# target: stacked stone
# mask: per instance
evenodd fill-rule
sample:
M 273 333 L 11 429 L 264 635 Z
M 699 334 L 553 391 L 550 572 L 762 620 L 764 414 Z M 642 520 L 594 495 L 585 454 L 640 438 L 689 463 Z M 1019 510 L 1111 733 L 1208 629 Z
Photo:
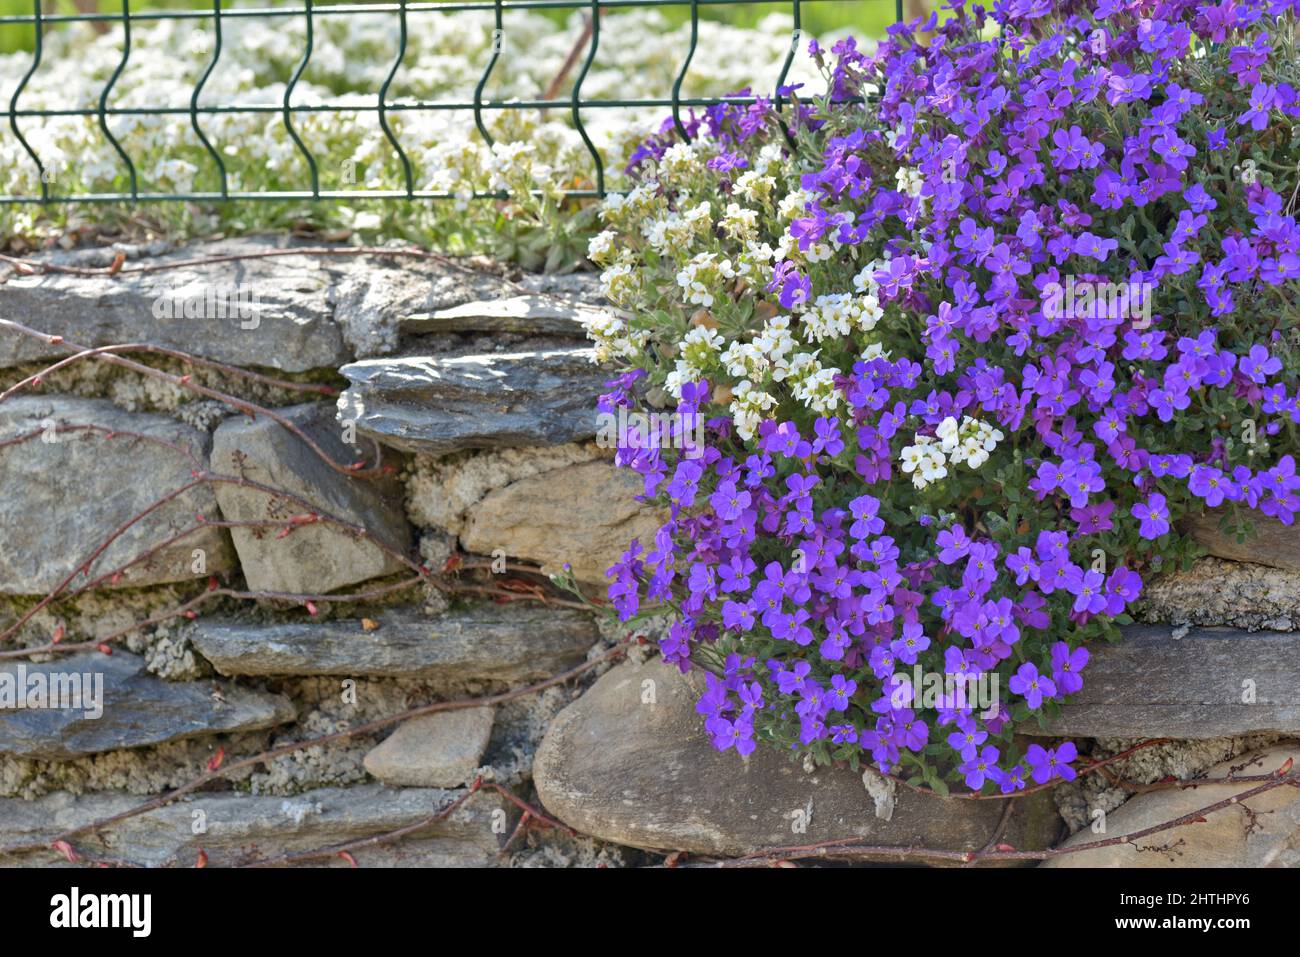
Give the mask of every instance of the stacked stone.
M 208 404 L 117 370 L 61 374 L 0 404 L 0 631 L 60 585 L 81 593 L 65 641 L 98 640 L 195 594 L 196 586 L 218 578 L 280 601 L 228 603 L 134 633 L 113 650 L 0 661 L 0 846 L 28 843 L 119 812 L 191 778 L 206 764 L 346 728 L 411 704 L 520 687 L 575 667 L 607 641 L 586 611 L 513 602 L 448 603 L 416 589 L 318 616 L 293 596 L 365 593 L 459 550 L 489 562 L 527 562 L 553 572 L 566 565 L 592 595 L 627 541 L 652 537 L 660 516 L 636 500 L 641 485 L 598 447 L 594 399 L 608 376 L 591 363 L 581 324 L 600 305 L 588 280 L 508 279 L 463 265 L 400 258 L 297 255 L 104 277 L 57 273 L 10 277 L 0 294 L 4 317 L 90 348 L 140 342 L 243 368 L 347 384 L 337 403 L 277 393 L 275 419 Z M 711 749 L 694 708 L 697 682 L 652 658 L 617 665 L 596 680 L 507 705 L 436 712 L 348 743 L 333 760 L 312 753 L 232 776 L 233 790 L 203 790 L 77 842 L 82 853 L 152 866 L 190 864 L 201 851 L 219 863 L 283 856 L 407 828 L 461 799 L 477 778 L 495 781 L 586 835 L 627 848 L 735 857 L 775 846 L 855 838 L 868 845 L 978 850 L 999 827 L 1000 803 L 922 795 L 860 770 L 804 768 L 762 748 L 746 760 Z M 1282 765 L 1300 732 L 1300 540 L 1276 525 L 1245 547 L 1208 519 L 1191 529 L 1215 556 L 1151 588 L 1146 606 L 1154 623 L 1128 627 L 1124 642 L 1095 650 L 1084 691 L 1035 734 L 1066 735 L 1104 755 L 1146 738 L 1175 739 L 1115 767 L 1132 782 Z M 1150 854 L 1125 845 L 1056 860 L 1056 864 L 1299 864 L 1300 798 L 1284 787 L 1202 825 L 1152 837 Z M 1087 840 L 1108 815 L 1107 834 L 1123 833 L 1212 802 L 1211 787 L 1136 795 L 1099 776 L 1021 801 L 1000 840 L 1022 850 Z M 607 850 L 580 855 L 572 846 L 501 858 L 519 809 L 492 790 L 404 840 L 358 853 L 360 863 L 445 865 L 656 860 Z M 74 674 L 102 683 L 101 711 L 6 706 L 3 690 L 49 686 Z M 68 350 L 0 327 L 0 389 Z M 212 285 L 248 290 L 250 301 L 209 320 L 155 308 L 160 296 L 197 296 Z M 153 252 L 158 262 L 267 251 L 287 242 L 244 240 Z M 42 608 L 19 633 L 16 645 L 42 645 L 63 624 Z M 361 478 L 338 466 L 370 459 L 378 446 L 393 473 Z M 58 261 L 92 265 L 113 255 L 100 251 Z M 49 863 L 52 851 L 23 854 L 18 863 Z

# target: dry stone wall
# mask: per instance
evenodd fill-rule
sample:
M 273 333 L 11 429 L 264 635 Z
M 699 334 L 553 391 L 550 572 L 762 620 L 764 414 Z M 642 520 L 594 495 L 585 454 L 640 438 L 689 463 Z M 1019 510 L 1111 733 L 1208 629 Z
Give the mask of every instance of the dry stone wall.
M 1024 801 L 1006 823 L 997 804 L 920 795 L 870 773 L 800 766 L 762 749 L 746 760 L 711 749 L 694 710 L 695 680 L 661 664 L 648 643 L 526 697 L 510 693 L 600 659 L 625 633 L 547 586 L 545 575 L 568 568 L 587 595 L 599 596 L 604 569 L 632 539 L 652 536 L 660 519 L 598 445 L 594 398 L 604 380 L 582 338 L 582 318 L 601 306 L 591 277 L 510 276 L 492 265 L 390 254 L 291 254 L 288 238 L 128 248 L 128 268 L 111 277 L 92 273 L 114 261 L 113 249 L 55 254 L 46 261 L 58 270 L 1 277 L 0 328 L 0 391 L 42 374 L 0 401 L 0 724 L 0 853 L 5 863 L 46 864 L 72 857 L 160 866 L 269 860 L 348 867 L 339 847 L 401 830 L 410 834 L 356 851 L 360 865 L 653 865 L 667 852 L 731 858 L 779 845 L 850 839 L 874 846 L 978 850 L 993 835 L 1025 851 L 1085 840 L 1108 814 L 1110 832 L 1180 808 L 1200 790 L 1144 791 L 1140 784 L 1282 762 L 1300 737 L 1300 539 L 1278 525 L 1244 546 L 1209 517 L 1191 530 L 1216 555 L 1149 588 L 1145 624 L 1128 629 L 1125 642 L 1096 650 L 1086 691 L 1038 734 L 1070 734 L 1095 756 L 1115 755 L 1144 738 L 1173 738 L 1093 776 Z M 1285 865 L 1300 862 L 1300 798 L 1283 787 L 1254 811 L 1224 817 L 1186 842 L 1174 831 L 1137 858 L 1174 864 Z M 97 707 L 20 707 L 3 689 L 53 688 L 73 674 L 103 685 Z M 180 799 L 102 829 L 80 829 L 207 775 Z M 578 831 L 517 824 L 526 806 Z M 1134 850 L 1088 851 L 1089 863 L 1127 863 Z M 439 702 L 484 697 L 473 709 L 439 710 Z M 383 720 L 423 706 L 426 712 L 402 723 Z M 43 371 L 80 350 L 104 350 Z

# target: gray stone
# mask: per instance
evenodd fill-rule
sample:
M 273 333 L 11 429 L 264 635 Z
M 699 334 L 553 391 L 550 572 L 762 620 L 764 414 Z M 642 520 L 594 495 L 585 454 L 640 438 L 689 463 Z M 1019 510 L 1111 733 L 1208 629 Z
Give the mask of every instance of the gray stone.
M 293 720 L 297 712 L 286 697 L 238 687 L 222 682 L 166 682 L 146 673 L 144 659 L 118 650 L 111 655 L 89 653 L 57 658 L 42 664 L 8 661 L 0 663 L 0 706 L 6 713 L 0 724 L 0 754 L 55 760 L 65 760 L 117 749 L 139 747 L 208 734 L 265 729 Z M 27 700 L 28 707 L 17 708 L 17 700 Z M 34 697 L 41 688 L 42 700 Z
M 517 297 L 523 287 L 467 262 L 378 254 L 364 256 L 310 254 L 243 259 L 201 264 L 194 261 L 216 257 L 253 255 L 304 245 L 303 241 L 283 236 L 236 238 L 177 246 L 165 243 L 51 253 L 42 259 L 52 265 L 99 268 L 110 265 L 119 248 L 128 255 L 128 268 L 113 277 L 62 274 L 8 275 L 5 290 L 6 315 L 42 332 L 62 336 L 82 346 L 145 343 L 181 350 L 236 365 L 269 367 L 289 372 L 335 367 L 354 358 L 393 351 L 402 322 L 412 315 L 428 316 L 476 300 Z M 68 354 L 69 350 L 0 328 L 0 368 Z M 191 264 L 138 274 L 129 268 L 142 261 L 149 265 Z M 547 318 L 537 328 L 559 329 L 562 323 Z
M 335 291 L 337 302 L 334 315 L 357 359 L 392 352 L 397 345 L 399 332 L 462 331 L 451 327 L 434 326 L 426 328 L 413 318 L 437 315 L 471 301 L 512 297 L 520 291 L 513 284 L 497 276 L 461 265 L 383 256 L 353 260 L 346 264 Z
M 1202 820 L 1111 846 L 1066 854 L 1045 863 L 1047 867 L 1101 867 L 1118 868 L 1218 867 L 1227 868 L 1300 867 L 1300 788 L 1283 785 L 1205 816 Z M 1103 839 L 1129 834 L 1180 818 L 1258 786 L 1260 781 L 1234 784 L 1205 784 L 1192 788 L 1159 790 L 1136 795 L 1105 816 L 1106 832 L 1098 835 L 1089 828 L 1079 831 L 1063 845 L 1068 849 Z M 1292 773 L 1300 761 L 1300 747 L 1292 741 L 1242 757 L 1233 758 L 1214 767 L 1204 776 L 1209 779 L 1272 774 L 1292 762 Z
M 399 612 L 376 617 L 379 627 L 367 632 L 359 620 L 337 620 L 266 625 L 200 618 L 193 629 L 192 644 L 220 673 L 230 675 L 344 675 L 356 677 L 409 677 L 449 685 L 475 681 L 517 683 L 543 679 L 581 662 L 600 636 L 590 616 L 574 610 L 531 607 L 520 605 L 488 605 L 451 613 L 438 618 L 420 618 Z
M 598 272 L 574 272 L 568 273 L 550 272 L 526 272 L 519 276 L 516 284 L 518 288 L 528 293 L 546 295 L 593 307 L 606 305 L 604 294 L 604 287 Z
M 558 571 L 566 561 L 579 581 L 603 585 L 608 582 L 604 572 L 627 548 L 634 537 L 647 548 L 667 516 L 634 499 L 644 489 L 640 475 L 606 461 L 592 461 L 551 470 L 516 482 L 490 493 L 470 509 L 461 540 L 466 550 L 486 555 L 503 548 L 508 555 L 539 562 L 547 573 Z
M 128 343 L 146 343 L 177 349 L 232 364 L 273 368 L 291 372 L 338 366 L 352 357 L 332 316 L 331 275 L 318 260 L 296 257 L 277 257 L 188 266 L 152 273 L 123 272 L 112 278 L 53 273 L 12 277 L 4 286 L 5 314 L 33 328 L 89 347 Z M 282 240 L 242 239 L 183 247 L 150 263 L 180 262 L 200 257 L 265 251 L 285 245 Z M 36 359 L 68 355 L 67 350 L 0 328 L 0 369 Z
M 104 857 L 150 867 L 174 865 L 194 866 L 202 849 L 212 866 L 240 864 L 290 853 L 318 850 L 416 825 L 432 817 L 464 793 L 431 788 L 393 789 L 378 784 L 354 787 L 318 789 L 287 798 L 220 792 L 205 793 L 127 819 L 97 834 L 83 834 L 69 841 L 77 852 L 91 858 Z M 351 853 L 359 866 L 480 866 L 491 863 L 504 839 L 493 819 L 514 814 L 511 806 L 500 795 L 489 791 L 475 794 L 447 818 L 415 832 L 396 845 L 361 848 Z M 31 802 L 12 798 L 0 801 L 0 846 L 44 840 L 64 830 L 134 808 L 143 802 L 139 796 L 110 792 L 76 796 L 61 791 Z M 0 859 L 0 863 L 47 867 L 62 860 L 55 851 L 45 850 Z M 331 857 L 310 862 L 310 866 L 350 866 L 346 859 Z M 193 825 L 201 811 L 206 831 L 195 835 Z
M 490 706 L 433 713 L 404 722 L 386 739 L 365 755 L 364 764 L 366 771 L 386 784 L 397 786 L 435 787 L 453 788 L 469 784 L 479 766 L 490 739 L 496 710 Z
M 402 554 L 410 548 L 411 530 L 405 518 L 402 489 L 397 481 L 352 477 L 330 467 L 302 439 L 268 417 L 253 420 L 241 415 L 225 420 L 213 437 L 212 466 L 216 473 L 244 478 L 300 497 L 322 511 L 364 529 Z M 369 539 L 356 535 L 335 523 L 321 521 L 296 527 L 281 538 L 279 528 L 232 528 L 232 536 L 246 580 L 251 589 L 289 593 L 322 593 L 372 578 L 396 573 L 405 567 L 397 557 Z M 305 511 L 298 502 L 227 482 L 215 484 L 216 499 L 226 520 L 236 521 L 286 520 Z M 314 440 L 335 461 L 345 465 L 363 459 L 363 450 L 346 445 L 328 406 L 306 405 L 277 411 Z
M 555 297 L 539 295 L 523 295 L 468 303 L 427 313 L 409 315 L 400 322 L 403 332 L 421 333 L 444 332 L 501 332 L 586 338 L 584 319 L 600 315 L 600 310 Z
M 713 749 L 695 709 L 700 684 L 656 659 L 642 665 L 626 663 L 609 671 L 554 719 L 534 760 L 534 780 L 544 808 L 570 826 L 594 837 L 636 847 L 721 856 L 739 856 L 769 848 L 851 838 L 879 846 L 969 850 L 981 849 L 995 831 L 1001 812 L 1000 802 L 926 796 L 903 787 L 881 803 L 883 818 L 876 815 L 877 802 L 864 787 L 862 776 L 845 768 L 819 769 L 809 775 L 777 750 L 761 746 L 746 758 Z M 1053 839 L 1061 822 L 1046 791 L 1020 801 L 1003 840 L 1019 849 L 1041 849 Z M 796 832 L 795 823 L 806 824 L 806 831 Z
M 577 348 L 454 357 L 414 357 L 366 360 L 344 366 L 341 372 L 352 382 L 338 402 L 340 422 L 355 421 L 359 432 L 399 449 L 437 454 L 472 448 L 530 447 L 561 444 L 595 437 L 597 430 L 595 401 L 609 375 L 592 364 L 593 350 Z
M 1140 602 L 1135 611 L 1144 622 L 1176 625 L 1229 626 L 1248 631 L 1293 631 L 1300 620 L 1300 576 L 1288 571 L 1255 563 L 1237 562 L 1205 557 L 1195 561 L 1189 569 L 1151 577 L 1145 582 Z
M 194 470 L 206 468 L 208 436 L 162 415 L 124 412 L 105 400 L 21 397 L 0 406 L 0 593 L 37 595 L 52 591 L 114 533 L 166 495 L 192 482 Z M 195 525 L 197 515 L 215 516 L 216 504 L 211 487 L 199 484 L 159 507 L 125 529 L 69 587 L 76 587 L 115 570 Z M 234 568 L 235 558 L 228 538 L 221 528 L 203 528 L 173 542 L 122 573 L 116 585 L 138 586 L 191 579 Z M 35 432 L 42 433 L 25 441 L 5 446 L 4 441 Z M 96 426 L 99 430 L 58 431 L 63 426 Z
M 1251 522 L 1254 531 L 1239 543 L 1237 530 L 1228 533 L 1219 526 L 1226 520 L 1222 511 L 1211 511 L 1186 519 L 1183 526 L 1185 531 L 1215 557 L 1243 562 L 1248 562 L 1293 571 L 1300 571 L 1300 526 L 1287 526 L 1276 519 L 1251 510 L 1241 509 L 1242 522 Z
M 1180 630 L 1165 626 L 1135 626 L 1124 628 L 1124 640 L 1112 645 L 1093 645 L 1082 690 L 1068 698 L 1059 716 L 1041 728 L 1030 720 L 1020 728 L 1026 733 L 1088 737 L 1209 739 L 1263 732 L 1300 733 L 1300 633 L 1246 632 L 1223 628 L 1193 629 L 1179 639 Z

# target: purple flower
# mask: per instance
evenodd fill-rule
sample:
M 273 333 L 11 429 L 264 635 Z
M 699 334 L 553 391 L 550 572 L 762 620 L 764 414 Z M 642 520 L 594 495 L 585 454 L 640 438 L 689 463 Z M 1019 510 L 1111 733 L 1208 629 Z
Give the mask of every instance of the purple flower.
M 722 614 L 724 624 L 728 629 L 748 632 L 754 627 L 755 621 L 754 611 L 752 602 L 742 602 L 728 601 L 723 605 Z
M 1059 693 L 1068 695 L 1079 691 L 1083 685 L 1081 673 L 1089 659 L 1089 653 L 1086 648 L 1080 647 L 1071 651 L 1068 644 L 1062 641 L 1053 644 L 1051 648 L 1051 656 L 1053 672 L 1052 679 Z
M 941 530 L 937 537 L 937 543 L 940 547 L 939 560 L 945 564 L 951 564 L 967 556 L 973 543 L 967 536 L 965 530 L 960 526 L 954 526 L 953 528 Z
M 853 695 L 857 689 L 856 681 L 846 679 L 840 675 L 834 675 L 831 679 L 831 686 L 828 697 L 832 710 L 843 712 L 848 706 Z
M 1242 125 L 1249 125 L 1254 131 L 1262 131 L 1268 126 L 1268 113 L 1276 100 L 1276 88 L 1267 84 L 1257 83 L 1251 92 L 1249 99 L 1249 108 L 1237 118 L 1237 122 Z
M 980 750 L 977 756 L 966 761 L 958 767 L 959 772 L 965 775 L 965 782 L 972 791 L 978 791 L 982 788 L 985 781 L 994 777 L 1000 753 L 996 747 L 989 745 Z
M 957 729 L 950 733 L 947 740 L 949 745 L 958 752 L 964 761 L 971 761 L 977 756 L 979 747 L 986 741 L 988 736 L 987 732 L 978 729 L 972 719 L 968 717 L 962 717 L 957 722 Z
M 1030 708 L 1035 710 L 1041 707 L 1043 697 L 1054 697 L 1057 692 L 1055 684 L 1050 678 L 1040 675 L 1035 665 L 1030 662 L 1024 662 L 1009 681 L 1009 687 L 1012 692 L 1025 698 Z
M 1282 365 L 1281 360 L 1271 355 L 1266 347 L 1259 344 L 1251 345 L 1248 355 L 1241 358 L 1240 369 L 1251 381 L 1262 384 L 1266 383 L 1269 377 L 1281 371 Z
M 752 497 L 749 491 L 737 488 L 734 482 L 728 481 L 719 486 L 718 490 L 710 497 L 710 502 L 720 518 L 727 520 L 738 518 L 751 505 Z
M 1134 504 L 1131 509 L 1131 514 L 1140 522 L 1139 533 L 1143 538 L 1154 540 L 1167 533 L 1170 529 L 1169 514 L 1165 496 L 1159 493 L 1152 493 L 1145 502 L 1139 502 Z
M 1056 148 L 1053 152 L 1053 160 L 1058 168 L 1066 170 L 1081 168 L 1093 168 L 1097 166 L 1104 151 L 1100 146 L 1089 141 L 1083 134 L 1079 126 L 1075 125 L 1066 130 L 1058 129 L 1053 133 L 1052 142 Z
M 1045 749 L 1037 744 L 1030 744 L 1026 752 L 1026 761 L 1030 767 L 1033 780 L 1040 785 L 1058 777 L 1066 781 L 1072 781 L 1078 775 L 1069 764 L 1077 758 L 1077 750 L 1073 742 L 1065 742 L 1054 749 Z
M 1219 469 L 1205 465 L 1198 465 L 1193 468 L 1188 485 L 1192 493 L 1203 499 L 1208 507 L 1215 507 L 1223 502 L 1231 486 L 1231 482 Z

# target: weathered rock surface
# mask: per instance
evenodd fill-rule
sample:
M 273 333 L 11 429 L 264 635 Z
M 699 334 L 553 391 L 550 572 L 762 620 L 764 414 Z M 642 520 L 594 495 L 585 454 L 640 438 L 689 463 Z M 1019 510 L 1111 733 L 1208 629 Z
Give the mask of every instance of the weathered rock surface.
M 1205 816 L 1203 820 L 1116 845 L 1064 855 L 1045 863 L 1050 867 L 1226 867 L 1300 867 L 1300 788 L 1283 785 Z M 1085 829 L 1072 836 L 1065 846 L 1073 847 L 1162 824 L 1254 788 L 1261 782 L 1230 784 L 1206 784 L 1195 788 L 1162 790 L 1137 795 L 1106 816 L 1104 834 Z M 1300 744 L 1284 744 L 1216 765 L 1205 778 L 1267 775 L 1284 767 L 1289 759 L 1300 766 Z
M 1236 532 L 1229 533 L 1221 530 L 1222 511 L 1212 511 L 1187 519 L 1184 524 L 1185 530 L 1215 557 L 1243 562 L 1249 562 L 1292 571 L 1300 571 L 1300 526 L 1288 526 L 1275 519 L 1257 512 L 1243 511 L 1255 529 L 1243 542 L 1238 542 Z
M 870 844 L 951 849 L 979 849 L 994 832 L 1001 812 L 998 802 L 943 799 L 900 789 L 881 803 L 882 818 L 860 775 L 845 769 L 820 769 L 809 775 L 774 749 L 760 748 L 746 758 L 714 750 L 694 709 L 699 689 L 675 669 L 656 659 L 643 665 L 623 664 L 608 672 L 554 719 L 534 760 L 534 780 L 545 809 L 569 825 L 594 837 L 642 848 L 734 857 L 772 847 L 854 837 Z M 1044 792 L 1021 801 L 1004 840 L 1021 849 L 1046 847 L 1061 824 L 1048 794 Z
M 1124 629 L 1124 640 L 1114 645 L 1094 646 L 1084 674 L 1084 687 L 1063 704 L 1060 716 L 1041 730 L 1033 721 L 1023 724 L 1023 732 L 1086 737 L 1209 739 L 1261 732 L 1300 733 L 1300 633 L 1247 632 L 1221 628 L 1195 629 L 1176 639 L 1178 631 L 1168 626 L 1135 626 Z
M 0 442 L 38 431 L 38 436 L 0 449 L 0 594 L 43 594 L 55 588 L 113 534 L 168 493 L 193 482 L 192 470 L 206 466 L 208 437 L 163 415 L 124 412 L 105 400 L 66 398 L 18 397 L 0 405 Z M 196 514 L 214 514 L 215 501 L 211 487 L 197 485 L 127 527 L 70 586 L 77 587 L 114 570 L 195 525 Z M 180 581 L 230 569 L 235 566 L 235 555 L 223 530 L 204 528 L 173 542 L 124 572 L 116 585 L 135 586 Z M 98 430 L 59 431 L 64 426 L 95 426 Z
M 472 301 L 514 297 L 520 290 L 514 284 L 498 276 L 456 264 L 380 256 L 340 261 L 341 272 L 335 291 L 337 301 L 334 314 L 346 340 L 360 359 L 393 351 L 397 344 L 399 331 L 472 331 L 472 327 L 435 325 L 426 329 L 410 318 L 433 316 Z
M 166 682 L 146 673 L 144 659 L 119 651 L 110 656 L 96 653 L 74 655 L 38 665 L 11 661 L 0 662 L 0 708 L 4 709 L 0 727 L 0 753 L 23 757 L 64 760 L 121 748 L 134 748 L 206 734 L 263 729 L 294 720 L 295 709 L 286 697 L 215 682 Z M 29 704 L 36 702 L 32 689 L 46 688 L 44 707 L 16 709 L 9 695 L 26 696 Z
M 198 263 L 205 258 L 265 253 L 305 244 L 293 238 L 258 236 L 169 247 L 168 243 L 123 247 L 129 264 L 182 262 L 190 264 L 153 273 L 122 272 L 112 278 L 54 273 L 10 276 L 5 286 L 5 317 L 81 345 L 96 346 L 123 343 L 150 343 L 238 365 L 268 367 L 290 372 L 336 367 L 353 359 L 392 351 L 407 317 L 433 317 L 468 302 L 516 298 L 525 287 L 466 263 L 375 254 L 366 256 L 304 254 Z M 573 324 L 560 318 L 566 286 L 528 315 L 451 326 L 436 321 L 426 331 L 494 331 L 509 328 L 572 335 Z M 69 353 L 65 349 L 0 328 L 0 368 Z M 52 264 L 102 268 L 112 263 L 117 247 L 61 252 L 43 257 Z M 590 284 L 571 287 L 584 292 Z
M 600 310 L 555 297 L 532 294 L 467 303 L 426 313 L 408 315 L 401 322 L 402 331 L 416 333 L 445 332 L 505 332 L 540 335 L 553 335 L 586 339 L 584 319 L 598 315 Z
M 158 273 L 120 273 L 112 279 L 54 273 L 13 277 L 4 285 L 5 315 L 43 332 L 62 336 L 84 347 L 141 342 L 178 349 L 228 363 L 274 368 L 292 372 L 339 365 L 352 357 L 332 316 L 331 275 L 318 260 L 296 257 L 278 257 L 179 267 Z M 150 261 L 156 263 L 187 261 L 198 257 L 262 252 L 285 245 L 283 241 L 243 239 L 185 247 Z M 42 358 L 67 355 L 69 351 L 0 328 L 0 368 Z
M 378 617 L 379 628 L 366 632 L 360 621 L 340 620 L 263 625 L 208 619 L 197 621 L 191 639 L 194 647 L 224 675 L 345 675 L 357 677 L 407 677 L 452 684 L 474 681 L 513 683 L 542 679 L 581 662 L 599 636 L 593 620 L 585 613 L 564 609 L 526 608 L 519 605 L 489 605 L 436 618 L 422 618 L 396 612 Z
M 496 710 L 490 706 L 434 713 L 404 722 L 388 737 L 365 756 L 364 765 L 367 772 L 386 784 L 400 786 L 455 788 L 468 784 L 474 776 L 489 742 Z
M 243 478 L 300 497 L 322 511 L 364 529 L 402 554 L 410 547 L 411 531 L 404 514 L 402 489 L 396 481 L 359 479 L 330 468 L 302 439 L 271 419 L 252 420 L 242 415 L 229 418 L 218 427 L 213 438 L 212 465 L 214 472 Z M 334 523 L 320 522 L 297 527 L 282 538 L 276 528 L 234 528 L 231 535 L 250 589 L 292 593 L 319 593 L 400 571 L 404 567 L 397 557 L 377 544 Z M 215 486 L 217 501 L 225 518 L 234 521 L 286 520 L 305 511 L 293 500 L 223 481 Z M 305 405 L 276 411 L 296 425 L 338 463 L 346 464 L 363 459 L 363 450 L 347 445 L 329 406 Z
M 605 571 L 627 548 L 634 537 L 646 548 L 666 518 L 634 498 L 644 490 L 640 475 L 606 461 L 593 461 L 543 472 L 490 493 L 470 509 L 461 540 L 466 550 L 487 555 L 503 548 L 508 555 L 539 562 L 547 572 L 557 571 L 567 561 L 576 577 L 583 582 L 605 584 Z
M 442 454 L 469 448 L 530 447 L 561 444 L 594 437 L 597 430 L 595 400 L 608 376 L 591 363 L 592 350 L 577 348 L 454 357 L 413 357 L 365 360 L 344 366 L 341 371 L 352 383 L 339 400 L 338 420 L 355 422 L 359 432 L 401 450 Z
M 1227 626 L 1249 631 L 1293 631 L 1300 622 L 1300 577 L 1284 570 L 1255 563 L 1236 562 L 1206 557 L 1193 562 L 1192 568 L 1150 578 L 1146 583 L 1136 612 L 1144 622 L 1177 625 Z
M 215 866 L 245 863 L 300 851 L 312 851 L 414 825 L 432 817 L 462 793 L 432 788 L 392 789 L 378 784 L 355 787 L 317 789 L 290 798 L 209 792 L 133 817 L 102 832 L 78 837 L 74 844 L 83 855 L 124 860 L 144 866 L 193 865 L 201 848 Z M 513 813 L 509 804 L 493 791 L 475 795 L 446 819 L 416 833 L 417 840 L 392 848 L 360 849 L 353 853 L 359 865 L 478 866 L 488 863 L 500 848 L 502 824 Z M 72 827 L 133 808 L 142 802 L 139 796 L 110 792 L 79 796 L 59 792 L 34 801 L 0 800 L 0 845 L 41 840 Z M 47 867 L 60 861 L 54 852 L 43 850 L 20 858 L 0 858 L 0 863 Z M 345 860 L 329 857 L 309 862 L 312 866 L 349 866 Z M 200 819 L 204 830 L 193 833 Z

